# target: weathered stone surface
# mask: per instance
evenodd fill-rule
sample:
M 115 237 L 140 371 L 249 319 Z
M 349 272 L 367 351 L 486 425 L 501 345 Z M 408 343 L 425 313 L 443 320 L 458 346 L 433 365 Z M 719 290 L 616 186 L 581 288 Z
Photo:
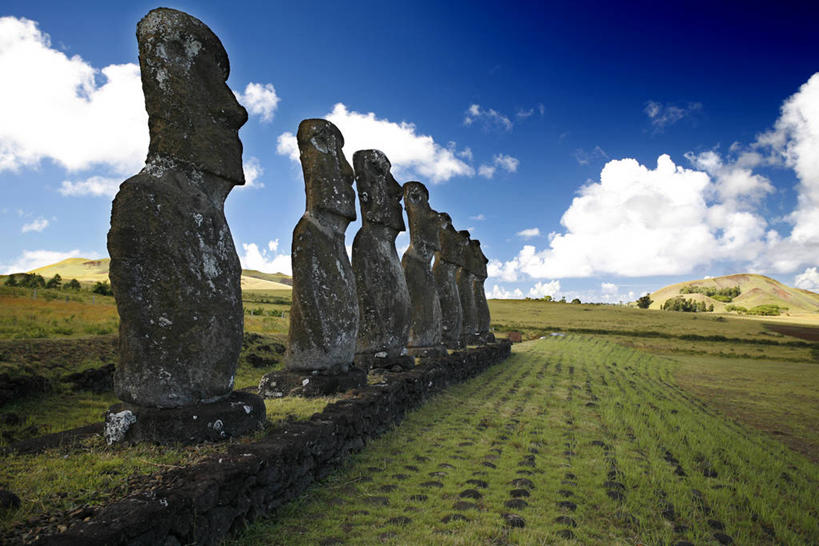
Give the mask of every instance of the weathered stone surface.
M 351 366 L 345 373 L 328 373 L 324 371 L 301 372 L 297 371 L 283 370 L 271 372 L 264 375 L 259 383 L 258 392 L 264 398 L 279 398 L 291 396 L 311 397 L 326 396 L 364 386 L 367 382 L 367 374 L 366 370 Z
M 473 345 L 479 342 L 477 324 L 478 324 L 477 309 L 474 294 L 473 284 L 475 277 L 472 266 L 473 259 L 470 244 L 470 236 L 469 231 L 463 230 L 458 232 L 461 238 L 459 242 L 463 249 L 464 265 L 458 269 L 456 276 L 457 285 L 463 314 L 463 320 L 462 339 L 465 345 Z
M 305 183 L 307 202 L 306 211 L 293 231 L 292 256 L 293 282 L 288 351 L 286 355 L 287 369 L 298 371 L 324 370 L 333 373 L 345 373 L 353 363 L 358 329 L 359 313 L 354 274 L 345 247 L 344 233 L 350 221 L 356 220 L 355 193 L 352 187 L 354 174 L 342 151 L 344 139 L 337 127 L 327 120 L 310 119 L 300 122 L 297 137 Z
M 480 343 L 490 343 L 495 341 L 495 337 L 490 328 L 491 317 L 487 299 L 486 299 L 484 283 L 487 277 L 487 266 L 488 260 L 481 250 L 480 241 L 474 239 L 470 241 L 471 260 L 472 268 L 475 278 L 472 283 L 476 312 L 476 321 L 477 337 Z
M 424 357 L 444 355 L 447 351 L 442 342 L 441 309 L 434 278 L 430 266 L 434 252 L 440 249 L 439 234 L 442 222 L 441 216 L 429 206 L 429 194 L 427 188 L 419 182 L 412 181 L 403 185 L 404 201 L 410 225 L 410 244 L 402 259 L 402 264 L 409 291 L 411 304 L 411 322 L 408 346 L 409 354 Z
M 253 394 L 237 391 L 232 393 L 225 399 L 213 403 L 192 405 L 181 408 L 146 408 L 125 403 L 112 406 L 107 413 L 104 434 L 108 443 L 149 441 L 162 444 L 187 443 L 196 443 L 204 441 L 218 441 L 254 432 L 261 428 L 265 420 L 265 406 L 261 398 Z
M 460 236 L 453 226 L 450 215 L 441 212 L 442 225 L 439 234 L 440 250 L 435 253 L 435 260 L 433 271 L 442 314 L 442 340 L 446 347 L 452 349 L 461 349 L 465 346 L 462 338 L 463 320 L 463 313 L 456 279 L 458 268 L 464 265 L 463 247 L 460 243 Z
M 357 366 L 364 368 L 391 368 L 397 365 L 406 368 L 414 366 L 414 359 L 406 355 L 410 324 L 410 296 L 402 267 L 395 246 L 395 240 L 399 232 L 405 231 L 401 202 L 403 190 L 390 173 L 391 164 L 383 153 L 377 150 L 356 151 L 353 157 L 357 188 L 362 214 L 362 227 L 355 236 L 352 247 L 352 264 L 355 276 L 359 308 L 359 323 L 355 358 Z
M 120 360 L 113 383 L 119 399 L 139 406 L 169 408 L 223 399 L 230 393 L 242 341 L 243 319 L 240 282 L 241 269 L 222 207 L 231 187 L 244 183 L 238 131 L 248 117 L 225 82 L 229 73 L 228 57 L 219 40 L 201 21 L 176 10 L 162 8 L 151 11 L 137 25 L 142 81 L 151 139 L 146 165 L 141 172 L 123 183 L 114 201 L 108 238 L 111 282 L 120 317 Z

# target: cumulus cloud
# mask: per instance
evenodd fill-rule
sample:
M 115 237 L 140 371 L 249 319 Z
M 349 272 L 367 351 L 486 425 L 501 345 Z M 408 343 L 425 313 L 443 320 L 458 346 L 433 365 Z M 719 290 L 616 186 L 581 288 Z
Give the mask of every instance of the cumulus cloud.
M 609 161 L 601 172 L 600 182 L 583 186 L 560 221 L 566 232 L 549 234 L 549 248 L 539 251 L 533 245 L 525 245 L 512 260 L 502 263 L 490 263 L 492 271 L 506 280 L 518 277 L 521 273 L 533 278 L 585 277 L 604 274 L 627 276 L 665 275 L 686 273 L 720 253 L 720 239 L 709 222 L 709 210 L 705 197 L 711 183 L 707 173 L 676 166 L 668 155 L 658 157 L 656 169 L 650 169 L 631 159 Z M 735 239 L 743 236 L 738 226 L 732 234 Z M 730 219 L 720 217 L 722 223 L 730 223 Z
M 77 55 L 70 57 L 51 47 L 50 37 L 39 29 L 34 21 L 12 17 L 1 17 L 0 25 L 0 101 L 0 170 L 12 170 L 35 165 L 43 159 L 50 159 L 69 170 L 78 170 L 103 165 L 122 175 L 140 170 L 147 152 L 148 144 L 147 115 L 145 111 L 138 66 L 134 64 L 112 65 L 97 70 Z
M 517 236 L 528 239 L 529 238 L 537 237 L 541 235 L 539 228 L 535 227 L 536 228 L 530 228 L 517 232 Z
M 493 109 L 484 109 L 478 104 L 472 104 L 465 113 L 464 124 L 469 126 L 476 122 L 480 122 L 485 129 L 498 128 L 509 132 L 513 127 L 513 123 L 508 117 Z
M 513 290 L 509 290 L 499 285 L 493 285 L 491 289 L 488 290 L 486 295 L 488 299 L 520 299 L 524 298 L 524 294 L 518 287 Z
M 819 272 L 816 267 L 805 268 L 804 272 L 795 276 L 794 283 L 795 287 L 816 292 L 819 292 Z
M 501 154 L 496 154 L 493 158 L 492 164 L 483 164 L 479 166 L 478 174 L 486 178 L 492 178 L 498 168 L 506 171 L 510 173 L 516 172 L 519 165 L 519 160 L 509 155 Z
M 816 73 L 793 95 L 784 102 L 780 115 L 772 130 L 760 136 L 756 146 L 767 147 L 787 166 L 794 169 L 799 180 L 797 206 L 788 219 L 794 224 L 790 238 L 794 243 L 801 244 L 819 245 L 819 73 Z
M 409 178 L 415 175 L 422 179 L 428 179 L 434 183 L 444 182 L 455 176 L 472 176 L 476 173 L 473 168 L 461 159 L 453 142 L 444 148 L 430 136 L 417 133 L 415 125 L 407 122 L 398 123 L 376 117 L 374 113 L 364 114 L 348 110 L 344 104 L 338 102 L 331 112 L 323 117 L 336 125 L 344 136 L 345 141 L 344 152 L 351 163 L 353 154 L 356 150 L 376 148 L 382 150 L 388 157 L 395 171 L 402 178 Z M 278 137 L 277 152 L 290 158 L 295 161 L 299 159 L 296 137 L 293 133 L 285 132 Z
M 62 195 L 75 197 L 82 196 L 92 196 L 113 198 L 116 194 L 120 185 L 124 180 L 121 178 L 113 178 L 98 176 L 92 176 L 84 180 L 74 181 L 62 181 L 58 190 Z
M 49 222 L 46 218 L 39 217 L 31 222 L 23 225 L 21 229 L 21 233 L 25 233 L 33 231 L 37 232 L 41 232 L 49 226 Z
M 715 150 L 685 154 L 693 170 L 675 164 L 668 155 L 661 155 L 654 170 L 631 159 L 610 160 L 603 168 L 599 181 L 583 185 L 560 221 L 565 230 L 549 234 L 549 247 L 539 250 L 534 245 L 525 245 L 512 260 L 489 262 L 491 276 L 510 282 L 524 278 L 585 277 L 610 274 L 629 277 L 688 274 L 697 267 L 721 260 L 751 270 L 793 273 L 807 266 L 797 280 L 806 285 L 811 282 L 811 269 L 819 252 L 819 72 L 784 102 L 775 125 L 749 145 L 734 143 L 724 156 Z M 755 167 L 777 165 L 793 169 L 798 177 L 796 209 L 785 217 L 792 226 L 790 233 L 782 234 L 770 228 L 763 214 L 764 199 L 775 191 L 771 181 L 754 171 Z M 645 111 L 661 127 L 679 120 L 683 114 L 658 103 L 650 103 Z M 690 106 L 686 112 L 700 109 Z
M 268 273 L 283 273 L 288 275 L 292 275 L 292 267 L 290 253 L 277 253 L 279 243 L 278 239 L 269 241 L 266 248 L 260 248 L 256 243 L 242 244 L 244 253 L 239 255 L 240 261 L 243 269 L 252 269 Z
M 242 186 L 237 186 L 237 188 L 263 188 L 265 185 L 257 180 L 263 175 L 264 171 L 259 161 L 256 157 L 252 156 L 243 161 L 243 170 L 245 178 L 245 184 Z
M 255 83 L 248 83 L 243 93 L 234 92 L 239 102 L 247 109 L 249 114 L 259 116 L 263 122 L 268 122 L 272 121 L 280 99 L 277 94 L 274 86 L 269 83 L 265 84 Z
M 702 109 L 702 104 L 697 102 L 692 102 L 684 107 L 677 106 L 672 104 L 665 104 L 652 100 L 648 100 L 644 108 L 644 112 L 648 117 L 652 125 L 656 131 L 660 132 L 666 127 L 674 124 L 684 118 L 688 117 Z
M 533 298 L 542 298 L 548 295 L 554 298 L 560 290 L 560 284 L 559 280 L 554 280 L 549 282 L 538 282 L 529 289 L 527 296 Z
M 34 269 L 55 263 L 66 259 L 80 256 L 80 251 L 76 249 L 67 252 L 46 250 L 23 250 L 22 254 L 13 262 L 9 264 L 0 265 L 0 270 L 5 274 L 28 272 Z

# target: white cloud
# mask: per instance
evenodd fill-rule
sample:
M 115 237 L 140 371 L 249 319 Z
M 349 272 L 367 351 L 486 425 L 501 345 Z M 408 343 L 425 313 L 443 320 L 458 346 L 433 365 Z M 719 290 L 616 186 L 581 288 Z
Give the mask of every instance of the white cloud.
M 549 282 L 538 282 L 529 289 L 527 296 L 533 298 L 542 298 L 547 295 L 554 298 L 560 290 L 560 284 L 559 280 L 554 280 Z
M 20 256 L 13 262 L 9 264 L 0 265 L 0 270 L 5 274 L 28 272 L 34 269 L 61 261 L 65 259 L 80 256 L 80 251 L 76 249 L 67 252 L 44 250 L 24 250 Z
M 613 295 L 617 294 L 619 290 L 617 285 L 613 283 L 607 282 L 601 282 L 601 293 L 605 295 Z
M 137 64 L 110 65 L 100 69 L 94 68 L 77 55 L 70 57 L 51 47 L 49 36 L 38 29 L 34 21 L 12 17 L 1 17 L 0 23 L 0 107 L 0 171 L 35 165 L 43 159 L 50 159 L 70 170 L 81 170 L 97 165 L 104 165 L 119 174 L 134 173 L 142 167 L 148 148 L 148 131 L 139 71 Z
M 399 178 L 409 178 L 413 175 L 436 183 L 445 181 L 455 176 L 472 176 L 476 173 L 473 168 L 459 158 L 459 153 L 452 142 L 447 148 L 437 144 L 431 136 L 416 133 L 415 124 L 404 122 L 397 123 L 377 118 L 374 113 L 364 114 L 348 110 L 344 104 L 338 103 L 324 118 L 335 124 L 344 136 L 345 141 L 344 152 L 351 163 L 354 151 L 374 148 L 383 151 L 390 161 Z M 287 131 L 278 137 L 277 152 L 298 162 L 298 148 L 295 135 Z
M 488 299 L 520 299 L 524 298 L 524 294 L 518 287 L 513 290 L 508 290 L 504 288 L 499 285 L 494 285 L 491 289 L 487 291 L 486 295 Z
M 539 228 L 535 227 L 536 228 L 531 228 L 525 229 L 516 233 L 517 236 L 528 239 L 529 238 L 537 237 L 541 235 Z
M 628 276 L 670 275 L 690 272 L 694 267 L 724 254 L 721 247 L 732 245 L 736 248 L 753 237 L 745 235 L 744 229 L 758 235 L 757 225 L 747 216 L 736 216 L 726 213 L 716 218 L 727 230 L 721 238 L 709 221 L 709 211 L 705 196 L 711 185 L 707 173 L 678 167 L 666 154 L 658 158 L 656 169 L 649 169 L 633 159 L 614 160 L 607 163 L 601 173 L 600 182 L 583 186 L 560 221 L 566 232 L 549 234 L 549 248 L 539 251 L 533 245 L 525 245 L 514 259 L 504 263 L 490 263 L 492 271 L 508 281 L 522 273 L 532 278 L 582 277 L 604 274 Z
M 288 156 L 293 161 L 299 162 L 299 150 L 296 136 L 291 132 L 285 132 L 277 137 L 277 154 Z
M 500 168 L 510 173 L 516 172 L 519 165 L 519 160 L 511 156 L 503 154 L 498 154 L 493 157 L 493 164 L 484 164 L 480 165 L 478 172 L 479 175 L 489 179 L 493 177 L 497 169 Z
M 768 146 L 781 160 L 787 166 L 794 169 L 799 180 L 797 206 L 789 218 L 794 225 L 790 238 L 794 243 L 819 245 L 819 73 L 816 73 L 793 95 L 784 102 L 780 116 L 776 122 L 773 130 L 760 136 L 757 145 Z
M 794 283 L 795 287 L 815 292 L 819 292 L 819 272 L 817 271 L 817 267 L 809 267 L 811 268 L 806 268 L 804 272 L 795 276 Z
M 264 171 L 256 157 L 252 156 L 243 161 L 243 170 L 245 178 L 245 184 L 242 186 L 237 186 L 237 188 L 263 188 L 265 184 L 256 181 L 263 175 Z
M 651 123 L 656 131 L 661 131 L 666 127 L 672 125 L 684 118 L 690 116 L 694 113 L 702 110 L 702 104 L 697 102 L 688 103 L 686 107 L 681 107 L 671 104 L 665 104 L 649 100 L 644 107 L 644 113 L 648 116 Z
M 22 226 L 21 231 L 22 233 L 31 232 L 29 231 L 41 232 L 49 226 L 49 222 L 46 218 L 39 217 L 33 221 Z
M 277 254 L 278 244 L 278 239 L 268 242 L 267 249 L 258 247 L 255 243 L 246 244 L 242 244 L 244 253 L 239 255 L 240 261 L 243 269 L 252 269 L 269 273 L 283 273 L 288 275 L 292 275 L 292 267 L 290 253 Z
M 474 122 L 479 121 L 483 124 L 484 128 L 488 129 L 497 127 L 507 131 L 511 130 L 513 126 L 512 122 L 508 117 L 493 109 L 483 109 L 477 104 L 471 104 L 465 115 L 464 124 L 468 126 L 472 125 Z
M 61 186 L 58 190 L 63 196 L 92 196 L 113 198 L 116 194 L 120 186 L 124 179 L 120 178 L 111 178 L 99 176 L 92 176 L 84 180 L 76 181 L 65 181 L 61 182 Z
M 496 170 L 496 168 L 490 165 L 482 164 L 478 170 L 478 174 L 483 177 L 490 179 L 493 177 Z
M 484 221 L 486 218 L 484 214 L 480 213 L 480 214 L 474 216 L 470 216 L 469 219 L 477 221 Z
M 494 157 L 494 164 L 510 173 L 516 172 L 520 162 L 518 159 L 508 155 L 503 154 L 499 154 Z
M 248 110 L 249 114 L 259 116 L 263 122 L 268 122 L 272 121 L 280 99 L 277 95 L 274 87 L 271 83 L 266 84 L 254 83 L 252 82 L 247 84 L 244 93 L 240 93 L 234 92 L 241 104 Z
M 587 152 L 581 148 L 575 149 L 574 156 L 579 165 L 588 165 L 592 160 L 603 159 L 609 159 L 609 155 L 599 146 L 595 146 L 591 152 Z

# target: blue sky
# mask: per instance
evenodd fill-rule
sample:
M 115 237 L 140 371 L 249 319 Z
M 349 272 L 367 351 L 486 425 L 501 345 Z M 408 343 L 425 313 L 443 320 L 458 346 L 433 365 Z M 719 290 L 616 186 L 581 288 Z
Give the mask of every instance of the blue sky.
M 798 3 L 711 2 L 657 3 L 572 2 L 550 7 L 542 2 L 412 2 L 388 3 L 173 2 L 165 5 L 189 12 L 210 26 L 223 42 L 232 63 L 229 84 L 252 115 L 241 133 L 248 186 L 231 192 L 225 211 L 244 267 L 287 272 L 292 229 L 304 209 L 304 190 L 292 140 L 300 119 L 327 116 L 345 133 L 347 156 L 362 148 L 379 148 L 389 155 L 398 181 L 419 180 L 429 186 L 433 208 L 450 213 L 457 228 L 470 230 L 491 260 L 487 292 L 497 297 L 579 297 L 584 301 L 626 301 L 676 281 L 748 271 L 766 274 L 792 285 L 819 290 L 819 53 L 814 40 L 818 10 Z M 70 256 L 104 257 L 111 199 L 119 183 L 140 170 L 147 148 L 147 130 L 137 66 L 136 22 L 155 5 L 142 2 L 6 2 L 0 8 L 0 257 L 0 272 L 26 270 Z M 409 242 L 405 233 L 396 241 L 400 252 Z M 347 229 L 350 244 L 359 224 Z

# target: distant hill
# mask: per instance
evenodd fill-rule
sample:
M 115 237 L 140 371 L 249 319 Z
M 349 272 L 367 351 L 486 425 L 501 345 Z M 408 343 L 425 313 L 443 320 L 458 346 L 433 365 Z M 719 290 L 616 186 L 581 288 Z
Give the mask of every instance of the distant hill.
M 667 286 L 650 294 L 652 302 L 650 309 L 660 309 L 665 301 L 671 298 L 679 296 L 697 301 L 704 301 L 708 304 L 714 304 L 714 312 L 725 312 L 726 305 L 737 305 L 748 309 L 760 305 L 775 305 L 788 308 L 788 313 L 819 313 L 819 294 L 806 290 L 787 286 L 766 276 L 754 274 L 737 274 L 679 283 Z M 717 301 L 703 294 L 695 293 L 681 294 L 681 290 L 687 287 L 714 288 L 719 289 L 730 288 L 738 286 L 742 292 L 729 303 Z
M 58 273 L 66 281 L 74 278 L 82 282 L 108 281 L 110 258 L 91 260 L 84 258 L 70 258 L 54 264 L 35 269 L 29 272 L 40 274 L 47 280 Z M 247 290 L 262 290 L 266 289 L 279 290 L 292 290 L 292 278 L 282 273 L 269 274 L 254 270 L 242 270 L 241 287 Z

